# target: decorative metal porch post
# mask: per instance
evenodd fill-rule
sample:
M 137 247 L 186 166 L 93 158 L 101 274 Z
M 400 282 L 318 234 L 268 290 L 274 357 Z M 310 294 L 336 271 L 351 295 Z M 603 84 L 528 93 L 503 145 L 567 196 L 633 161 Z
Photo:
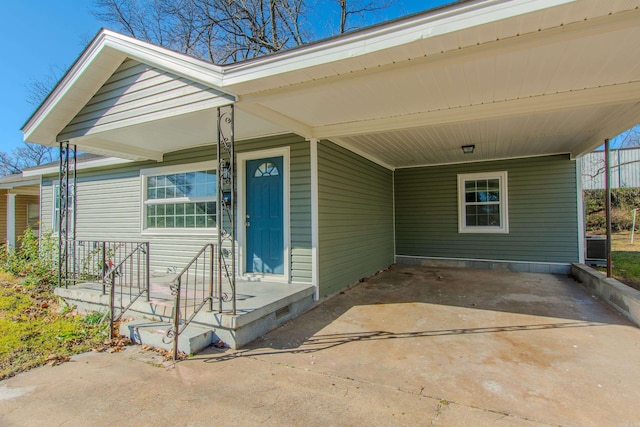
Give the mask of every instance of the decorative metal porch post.
M 67 140 L 66 142 L 60 142 L 59 177 L 59 182 L 57 195 L 58 210 L 57 214 L 58 250 L 58 286 L 67 286 L 69 281 L 69 276 L 70 266 L 75 273 L 75 257 L 74 252 L 75 248 L 76 228 L 76 222 L 75 218 L 76 212 L 76 145 L 70 145 Z
M 236 272 L 235 223 L 235 197 L 236 193 L 235 182 L 235 158 L 234 135 L 234 105 L 218 107 L 218 132 L 217 155 L 218 163 L 216 217 L 216 221 L 218 233 L 218 240 L 217 244 L 218 252 L 217 286 L 219 307 L 217 311 L 222 312 L 223 292 L 222 294 L 223 273 L 227 278 L 232 294 L 232 313 L 236 315 Z M 232 266 L 228 265 L 229 260 Z M 230 249 L 224 247 L 228 245 Z

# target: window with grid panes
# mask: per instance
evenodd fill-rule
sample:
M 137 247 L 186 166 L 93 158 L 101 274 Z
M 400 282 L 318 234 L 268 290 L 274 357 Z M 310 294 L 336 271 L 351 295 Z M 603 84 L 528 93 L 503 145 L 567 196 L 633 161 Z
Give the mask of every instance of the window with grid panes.
M 470 174 L 458 174 L 459 233 L 508 233 L 507 196 L 507 171 L 501 172 Z
M 144 204 L 145 214 L 145 229 L 183 229 L 216 228 L 216 170 L 199 170 L 146 176 L 146 196 Z

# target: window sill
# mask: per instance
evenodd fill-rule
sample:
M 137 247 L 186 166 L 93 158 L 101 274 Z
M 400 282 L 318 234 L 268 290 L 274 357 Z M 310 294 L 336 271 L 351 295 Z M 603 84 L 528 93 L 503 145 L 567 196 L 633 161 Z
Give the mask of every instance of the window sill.
M 460 228 L 458 232 L 460 234 L 509 234 L 509 230 L 504 228 L 484 227 L 478 227 L 474 228 Z
M 165 229 L 148 229 L 142 230 L 141 234 L 144 236 L 187 236 L 216 237 L 218 234 L 216 228 L 196 228 L 194 229 L 190 228 L 169 228 Z

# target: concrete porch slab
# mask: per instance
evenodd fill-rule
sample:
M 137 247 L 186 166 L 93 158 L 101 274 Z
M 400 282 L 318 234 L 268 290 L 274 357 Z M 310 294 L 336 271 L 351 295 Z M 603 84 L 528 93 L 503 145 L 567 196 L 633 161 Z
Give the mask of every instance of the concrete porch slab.
M 311 285 L 293 284 L 259 281 L 237 281 L 236 315 L 232 314 L 231 302 L 223 302 L 223 313 L 217 313 L 218 303 L 214 301 L 214 311 L 209 311 L 206 307 L 197 314 L 192 323 L 196 327 L 213 329 L 218 339 L 222 339 L 228 346 L 234 349 L 240 348 L 253 340 L 306 311 L 314 305 L 315 287 Z M 149 302 L 144 294 L 134 302 L 124 316 L 125 319 L 143 320 L 172 323 L 174 302 L 169 287 L 172 275 L 161 275 L 151 284 Z M 95 311 L 104 312 L 109 310 L 109 296 L 102 293 L 102 285 L 97 283 L 84 283 L 66 288 L 57 288 L 54 292 L 80 313 L 87 313 Z M 127 294 L 123 296 L 122 305 L 127 306 L 131 300 Z M 222 289 L 230 295 L 230 289 Z M 166 344 L 159 347 L 169 348 Z

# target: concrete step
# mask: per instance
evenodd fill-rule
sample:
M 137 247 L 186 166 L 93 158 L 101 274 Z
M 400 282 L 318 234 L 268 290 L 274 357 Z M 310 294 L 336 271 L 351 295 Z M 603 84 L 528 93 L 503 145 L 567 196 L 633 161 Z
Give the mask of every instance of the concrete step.
M 315 287 L 308 285 L 298 285 L 259 281 L 253 282 L 244 281 L 239 284 L 236 315 L 229 314 L 230 304 L 225 302 L 225 312 L 209 311 L 206 306 L 194 317 L 191 326 L 215 331 L 215 340 L 221 339 L 230 347 L 236 349 L 245 345 L 313 307 Z M 172 322 L 174 311 L 173 300 L 165 298 L 160 292 L 152 292 L 149 302 L 144 295 L 135 301 L 123 316 L 124 319 L 138 321 L 142 323 L 166 325 Z M 82 314 L 97 311 L 104 313 L 109 310 L 109 295 L 102 295 L 102 285 L 87 283 L 67 288 L 57 288 L 55 292 L 69 304 L 76 307 L 77 311 Z M 138 343 L 134 336 L 137 331 L 123 330 L 122 335 L 131 336 Z M 143 343 L 165 348 L 159 337 L 152 343 Z M 191 346 L 187 345 L 185 351 L 192 352 Z M 204 348 L 212 342 L 208 340 Z M 167 325 L 160 328 L 166 331 Z
M 167 323 L 148 320 L 136 320 L 120 324 L 120 334 L 129 337 L 133 342 L 143 345 L 148 345 L 169 350 L 173 349 L 173 343 L 166 344 L 162 341 L 171 325 Z M 190 325 L 179 335 L 178 346 L 179 351 L 189 354 L 195 354 L 219 340 L 214 331 L 214 329 L 201 326 Z

